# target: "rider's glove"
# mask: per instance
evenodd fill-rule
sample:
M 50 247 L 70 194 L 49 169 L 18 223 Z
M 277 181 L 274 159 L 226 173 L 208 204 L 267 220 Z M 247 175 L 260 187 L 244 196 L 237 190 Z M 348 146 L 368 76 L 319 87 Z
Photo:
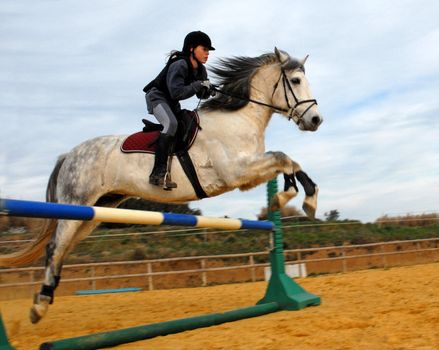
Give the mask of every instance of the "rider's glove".
M 216 93 L 215 86 L 208 80 L 204 80 L 203 82 L 202 80 L 202 85 L 206 88 L 207 94 L 213 97 L 214 95 L 215 97 Z
M 209 80 L 199 80 L 194 82 L 193 81 L 192 85 L 197 94 L 198 97 L 204 99 L 208 98 L 210 96 L 215 96 L 216 92 L 213 85 L 211 84 Z
M 212 87 L 212 85 L 209 80 L 203 80 L 205 81 L 201 81 L 201 85 L 206 88 L 210 90 Z
M 196 93 L 198 93 L 203 90 L 206 89 L 206 81 L 198 80 L 191 83 L 191 84 Z

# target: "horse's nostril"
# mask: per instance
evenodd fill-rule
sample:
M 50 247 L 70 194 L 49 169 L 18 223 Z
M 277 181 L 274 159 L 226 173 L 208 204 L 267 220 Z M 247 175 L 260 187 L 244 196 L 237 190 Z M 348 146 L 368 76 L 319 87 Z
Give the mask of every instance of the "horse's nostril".
M 315 125 L 319 125 L 321 120 L 319 116 L 314 116 L 313 118 L 312 116 L 311 122 Z

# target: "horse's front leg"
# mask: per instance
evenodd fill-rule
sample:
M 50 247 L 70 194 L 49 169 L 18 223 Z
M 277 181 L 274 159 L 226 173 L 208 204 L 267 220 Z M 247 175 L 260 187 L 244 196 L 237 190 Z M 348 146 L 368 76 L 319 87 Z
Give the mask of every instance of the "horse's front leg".
M 299 164 L 295 163 L 295 176 L 301 184 L 304 189 L 305 193 L 305 198 L 303 203 L 302 208 L 307 215 L 310 219 L 314 219 L 317 208 L 318 187 L 313 181 L 301 168 Z M 300 169 L 297 172 L 296 169 Z
M 245 179 L 238 187 L 242 190 L 246 190 L 262 183 L 270 180 L 280 173 L 283 173 L 285 182 L 284 191 L 278 193 L 272 198 L 271 205 L 271 210 L 277 210 L 286 206 L 288 202 L 296 196 L 298 192 L 298 188 L 295 179 L 296 177 L 305 190 L 305 197 L 302 208 L 308 217 L 314 219 L 317 207 L 318 187 L 301 168 L 300 164 L 294 161 L 288 156 L 282 152 L 267 152 L 262 155 L 254 158 L 250 161 L 244 162 L 239 162 L 244 165 L 241 167 L 242 173 L 236 174 L 237 178 Z
M 237 187 L 241 190 L 247 190 L 272 179 L 280 173 L 289 174 L 294 180 L 294 162 L 287 155 L 282 152 L 266 152 L 266 153 L 248 158 L 241 158 L 235 161 L 233 165 L 228 164 L 227 171 L 222 174 L 229 186 L 235 188 Z M 274 207 L 284 207 L 286 203 L 297 195 L 297 187 L 290 182 L 288 182 L 285 187 L 283 192 L 277 193 L 272 200 Z
M 293 174 L 294 170 L 293 162 L 287 155 L 282 152 L 267 152 L 265 153 L 256 155 L 249 157 L 244 157 L 237 159 L 230 163 L 230 160 L 221 167 L 222 177 L 230 186 L 235 188 L 237 187 L 241 190 L 248 190 L 273 178 L 280 173 Z
M 270 204 L 270 210 L 275 211 L 285 207 L 290 200 L 294 198 L 298 194 L 299 190 L 296 184 L 295 177 L 294 178 L 294 172 L 291 174 L 284 173 L 284 191 L 276 193 L 272 198 Z
M 298 163 L 292 160 L 293 168 L 293 174 L 284 173 L 284 191 L 276 194 L 273 198 L 271 204 L 271 210 L 274 211 L 284 207 L 288 201 L 295 197 L 299 191 L 299 190 L 296 184 L 296 177 L 304 189 L 305 193 L 305 197 L 302 208 L 306 214 L 310 219 L 314 219 L 317 207 L 318 187 L 302 169 Z
M 294 174 L 284 174 L 284 178 L 285 184 L 284 190 L 287 191 L 293 186 L 297 193 L 298 190 L 295 179 L 296 177 L 304 189 L 305 193 L 305 198 L 303 203 L 302 208 L 306 214 L 310 219 L 314 219 L 317 207 L 318 186 L 314 183 L 308 175 L 302 170 L 300 165 L 293 161 L 294 169 Z M 282 202 L 286 200 L 281 197 L 272 202 L 271 210 L 276 210 L 283 207 Z M 282 191 L 279 196 L 283 195 Z

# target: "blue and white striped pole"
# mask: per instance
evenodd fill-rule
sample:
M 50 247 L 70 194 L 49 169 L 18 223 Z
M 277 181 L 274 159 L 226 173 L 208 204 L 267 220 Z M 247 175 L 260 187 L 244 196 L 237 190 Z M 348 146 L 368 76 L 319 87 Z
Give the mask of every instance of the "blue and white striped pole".
M 232 230 L 245 229 L 273 230 L 274 226 L 272 222 L 268 221 L 244 220 L 240 219 L 218 218 L 183 214 L 165 213 L 147 211 L 100 207 L 76 205 L 32 201 L 8 199 L 0 199 L 0 212 L 2 215 L 15 216 L 77 220 L 96 221 L 101 222 L 150 225 L 167 225 L 190 226 L 202 228 L 211 228 Z

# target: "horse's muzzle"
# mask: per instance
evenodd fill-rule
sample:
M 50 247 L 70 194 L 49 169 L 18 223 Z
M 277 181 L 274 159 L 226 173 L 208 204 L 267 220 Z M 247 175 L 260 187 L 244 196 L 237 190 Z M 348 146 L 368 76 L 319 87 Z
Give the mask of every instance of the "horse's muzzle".
M 300 124 L 299 123 L 299 128 L 304 131 L 316 131 L 320 125 L 323 121 L 323 118 L 317 114 L 313 116 L 308 120 L 302 120 Z

